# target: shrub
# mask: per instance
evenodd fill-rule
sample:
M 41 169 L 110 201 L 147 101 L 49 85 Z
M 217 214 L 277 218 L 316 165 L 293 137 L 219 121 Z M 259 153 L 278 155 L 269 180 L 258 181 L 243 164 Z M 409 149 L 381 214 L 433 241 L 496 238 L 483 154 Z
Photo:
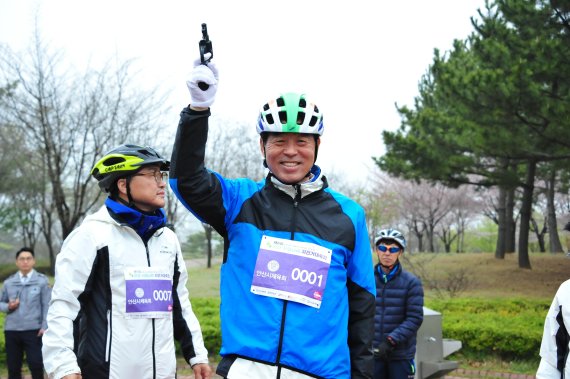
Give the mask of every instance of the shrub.
M 483 354 L 494 355 L 506 360 L 515 359 L 530 359 L 535 357 L 540 348 L 544 320 L 550 304 L 544 301 L 536 300 L 512 299 L 464 299 L 434 300 L 426 300 L 426 306 L 442 313 L 443 331 L 444 337 L 462 341 L 462 353 L 479 355 Z
M 219 312 L 220 298 L 195 298 L 191 299 L 192 307 L 200 323 L 205 345 L 210 355 L 216 355 L 219 353 L 221 346 L 221 332 Z

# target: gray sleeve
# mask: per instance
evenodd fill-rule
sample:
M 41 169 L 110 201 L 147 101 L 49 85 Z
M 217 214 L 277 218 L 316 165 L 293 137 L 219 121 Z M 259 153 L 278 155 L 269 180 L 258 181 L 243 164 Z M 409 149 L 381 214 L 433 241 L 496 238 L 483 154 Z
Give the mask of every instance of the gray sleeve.
M 9 300 L 7 291 L 6 286 L 6 284 L 5 283 L 2 287 L 0 298 L 0 311 L 6 313 L 8 312 L 8 302 Z

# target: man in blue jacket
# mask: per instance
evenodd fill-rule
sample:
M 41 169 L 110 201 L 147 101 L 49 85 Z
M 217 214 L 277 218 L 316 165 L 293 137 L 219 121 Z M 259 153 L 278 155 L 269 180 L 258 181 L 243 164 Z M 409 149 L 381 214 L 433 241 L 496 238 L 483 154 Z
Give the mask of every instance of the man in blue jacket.
M 35 258 L 33 249 L 29 247 L 23 247 L 16 254 L 16 264 L 19 271 L 5 280 L 0 297 L 0 311 L 7 313 L 4 325 L 7 361 L 9 378 L 21 378 L 21 373 L 23 358 L 25 352 L 29 369 L 33 379 L 43 379 L 44 373 L 42 359 L 42 337 L 47 327 L 46 317 L 50 299 L 50 289 L 48 285 L 48 277 L 34 270 Z
M 415 375 L 415 364 L 414 359 L 416 348 L 416 338 L 417 332 L 423 320 L 423 288 L 420 280 L 412 274 L 404 270 L 398 259 L 406 247 L 406 241 L 402 233 L 394 229 L 384 229 L 379 232 L 375 238 L 375 243 L 379 262 L 374 271 L 377 286 L 374 344 L 374 354 L 375 358 L 374 371 L 374 379 L 413 379 Z
M 212 64 L 202 65 L 198 62 L 188 83 L 192 103 L 182 110 L 172 157 L 170 185 L 186 207 L 203 221 L 212 226 L 224 239 L 224 253 L 221 271 L 221 298 L 222 358 L 216 372 L 224 378 L 237 379 L 307 378 L 354 379 L 372 378 L 373 368 L 372 345 L 375 289 L 371 253 L 364 212 L 358 204 L 330 188 L 319 167 L 314 164 L 324 127 L 320 110 L 303 94 L 287 93 L 268 100 L 261 108 L 256 129 L 260 136 L 260 149 L 269 172 L 265 180 L 258 182 L 245 178 L 229 179 L 206 169 L 204 162 L 210 110 L 217 88 L 217 71 Z

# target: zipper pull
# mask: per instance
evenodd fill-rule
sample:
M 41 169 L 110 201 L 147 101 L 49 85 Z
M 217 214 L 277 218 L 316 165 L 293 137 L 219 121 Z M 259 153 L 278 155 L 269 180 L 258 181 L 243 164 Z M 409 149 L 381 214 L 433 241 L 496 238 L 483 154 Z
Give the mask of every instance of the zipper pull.
M 294 186 L 296 194 L 294 200 L 294 206 L 297 207 L 299 202 L 300 202 L 301 198 L 301 185 L 299 184 L 295 184 Z

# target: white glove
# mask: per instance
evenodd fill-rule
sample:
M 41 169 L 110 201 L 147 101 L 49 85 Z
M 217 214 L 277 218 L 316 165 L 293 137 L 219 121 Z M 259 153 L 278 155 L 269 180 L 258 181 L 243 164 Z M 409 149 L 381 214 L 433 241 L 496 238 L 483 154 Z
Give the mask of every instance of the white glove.
M 190 79 L 186 83 L 191 95 L 191 105 L 198 107 L 210 107 L 213 102 L 214 102 L 218 84 L 218 71 L 215 65 L 211 61 L 207 65 L 202 65 L 200 59 L 197 59 L 194 63 L 194 68 L 192 71 Z M 204 90 L 199 87 L 200 82 L 207 84 L 208 88 Z

